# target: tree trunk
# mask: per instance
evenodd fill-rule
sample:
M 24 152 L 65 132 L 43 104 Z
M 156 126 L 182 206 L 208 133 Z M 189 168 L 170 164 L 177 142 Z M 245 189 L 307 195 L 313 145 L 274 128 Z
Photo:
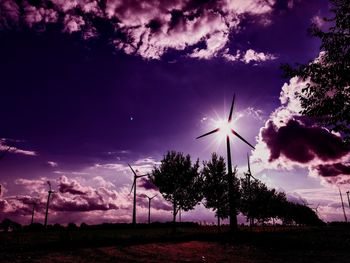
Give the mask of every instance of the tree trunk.
M 221 232 L 220 217 L 218 214 L 217 219 L 218 232 Z
M 173 206 L 173 222 L 175 225 L 176 221 L 177 209 L 177 203 L 174 199 Z
M 177 215 L 176 209 L 177 207 L 176 202 L 174 199 L 173 206 L 173 233 L 177 232 L 176 231 L 176 213 Z

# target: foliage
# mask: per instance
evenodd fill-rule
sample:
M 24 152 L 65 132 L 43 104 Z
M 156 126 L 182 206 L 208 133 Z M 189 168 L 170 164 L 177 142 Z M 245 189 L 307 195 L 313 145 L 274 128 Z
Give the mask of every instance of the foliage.
M 303 204 L 291 203 L 293 202 L 288 202 L 284 204 L 284 215 L 283 220 L 285 224 L 289 224 L 294 223 L 298 225 L 316 226 L 324 224 L 324 222 L 318 218 L 317 214 L 310 208 L 307 206 Z
M 285 224 L 312 225 L 321 225 L 323 222 L 318 217 L 316 213 L 310 208 L 305 205 L 293 203 L 287 200 L 285 193 L 276 191 L 275 189 L 268 189 L 265 184 L 258 180 L 253 180 L 249 182 L 248 176 L 247 176 L 241 180 L 241 196 L 240 211 L 249 219 L 255 219 L 264 224 L 272 219 L 280 219 Z
M 205 208 L 210 208 L 214 210 L 218 219 L 223 219 L 229 217 L 229 203 L 228 176 L 226 172 L 226 165 L 223 157 L 218 157 L 216 153 L 213 153 L 210 162 L 203 162 L 203 168 L 202 173 L 204 182 L 203 187 L 203 195 L 205 199 L 204 204 Z
M 349 142 L 350 136 L 350 39 L 350 4 L 349 0 L 330 0 L 333 6 L 331 10 L 334 15 L 332 18 L 325 18 L 325 22 L 331 25 L 328 31 L 323 31 L 314 24 L 309 29 L 310 33 L 321 40 L 320 54 L 318 59 L 305 65 L 297 65 L 296 69 L 288 65 L 281 65 L 287 77 L 299 76 L 301 79 L 309 81 L 307 87 L 300 92 L 299 96 L 303 110 L 301 113 L 314 118 L 331 129 L 342 134 L 346 142 Z
M 176 215 L 180 209 L 187 211 L 193 209 L 202 199 L 202 189 L 203 181 L 201 176 L 198 171 L 199 167 L 199 163 L 198 159 L 192 166 L 190 155 L 185 156 L 181 153 L 173 151 L 169 151 L 164 157 L 159 167 L 155 167 L 152 172 L 151 181 L 158 187 L 160 192 L 167 201 L 170 201 L 173 205 L 173 220 L 175 223 Z
M 247 175 L 245 179 L 241 179 L 241 194 L 240 211 L 250 219 L 251 218 L 259 220 L 260 222 L 264 222 L 268 221 L 271 217 L 272 213 L 270 206 L 272 202 L 274 193 L 273 191 L 268 189 L 266 185 L 261 182 L 257 180 L 249 180 Z

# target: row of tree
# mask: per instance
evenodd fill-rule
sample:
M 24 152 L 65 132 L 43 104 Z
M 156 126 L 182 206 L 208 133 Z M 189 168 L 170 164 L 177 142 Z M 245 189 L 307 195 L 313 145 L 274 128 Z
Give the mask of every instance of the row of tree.
M 172 203 L 173 209 L 173 222 L 175 222 L 177 213 L 181 210 L 186 211 L 192 210 L 196 205 L 202 202 L 206 208 L 212 209 L 214 211 L 220 227 L 220 220 L 228 218 L 229 214 L 229 192 L 228 175 L 226 171 L 226 165 L 223 157 L 213 153 L 210 161 L 203 162 L 203 167 L 200 171 L 199 160 L 197 159 L 193 164 L 190 156 L 185 154 L 173 151 L 169 151 L 164 157 L 159 167 L 155 167 L 150 178 L 153 184 L 157 186 L 160 192 L 166 200 Z M 323 223 L 314 211 L 305 205 L 291 202 L 287 200 L 285 193 L 270 189 L 260 181 L 254 178 L 252 181 L 250 172 L 240 179 L 237 178 L 237 169 L 235 168 L 233 172 L 234 178 L 234 196 L 237 207 L 236 213 L 242 213 L 251 224 L 258 223 L 263 224 L 273 220 L 279 220 L 284 224 L 318 225 Z

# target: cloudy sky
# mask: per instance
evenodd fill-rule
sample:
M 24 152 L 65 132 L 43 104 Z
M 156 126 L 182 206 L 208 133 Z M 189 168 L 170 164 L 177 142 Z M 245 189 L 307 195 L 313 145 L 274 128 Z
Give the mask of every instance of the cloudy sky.
M 48 188 L 46 182 L 50 180 L 55 191 L 50 212 L 50 222 L 69 223 L 130 222 L 132 201 L 129 195 L 132 179 L 129 163 L 141 173 L 150 172 L 168 149 L 191 154 L 194 159 L 208 160 L 214 150 L 225 157 L 225 146 L 216 135 L 195 141 L 196 136 L 215 128 L 219 121 L 227 118 L 233 94 L 237 94 L 233 127 L 256 147 L 255 152 L 237 138 L 232 139 L 232 157 L 241 177 L 246 169 L 246 153 L 251 154 L 253 174 L 269 186 L 286 192 L 289 198 L 299 202 L 303 199 L 313 207 L 318 207 L 321 218 L 327 220 L 343 220 L 337 185 L 344 191 L 349 190 L 349 150 L 343 147 L 338 136 L 299 115 L 300 105 L 295 95 L 305 84 L 297 78 L 284 79 L 279 68 L 282 63 L 306 63 L 319 57 L 319 41 L 309 36 L 306 30 L 312 22 L 323 28 L 328 27 L 321 18 L 329 15 L 329 3 L 325 0 L 228 0 L 209 1 L 189 0 L 128 0 L 50 0 L 30 0 L 26 1 L 0 0 L 0 150 L 12 149 L 0 161 L 0 183 L 2 187 L 0 203 L 0 218 L 9 217 L 28 224 L 33 201 L 38 202 L 36 220 L 41 222 Z M 171 221 L 170 206 L 159 195 L 153 201 L 153 220 Z M 215 221 L 212 213 L 199 205 L 194 211 L 182 214 L 184 219 L 210 222 Z M 138 222 L 145 222 L 147 215 L 147 199 L 140 197 L 138 201 Z M 157 192 L 142 181 L 139 186 L 139 193 L 151 195 Z

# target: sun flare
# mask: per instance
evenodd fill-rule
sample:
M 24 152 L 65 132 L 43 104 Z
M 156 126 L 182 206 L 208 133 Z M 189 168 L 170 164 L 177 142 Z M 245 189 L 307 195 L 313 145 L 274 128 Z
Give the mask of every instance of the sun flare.
M 233 125 L 232 121 L 230 122 L 224 119 L 220 119 L 216 121 L 215 122 L 215 126 L 219 128 L 219 130 L 216 136 L 216 138 L 219 143 L 226 139 L 227 136 L 232 134 Z

